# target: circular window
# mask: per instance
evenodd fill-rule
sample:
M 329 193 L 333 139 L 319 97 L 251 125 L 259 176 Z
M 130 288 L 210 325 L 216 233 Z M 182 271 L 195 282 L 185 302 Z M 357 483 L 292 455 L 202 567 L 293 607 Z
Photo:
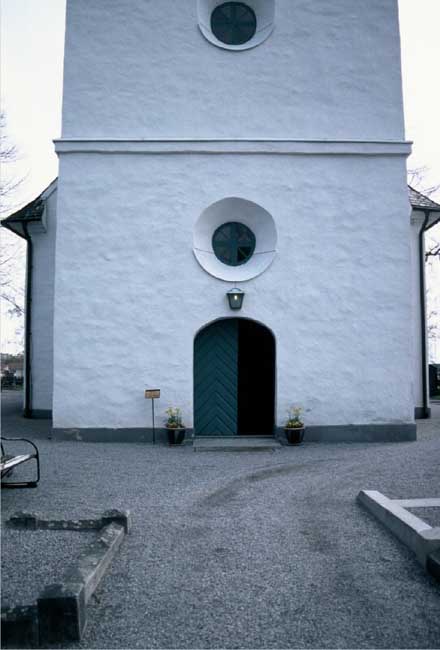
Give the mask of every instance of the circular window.
M 212 32 L 219 41 L 229 45 L 241 45 L 249 41 L 255 35 L 257 22 L 255 13 L 250 7 L 242 2 L 225 2 L 215 8 L 211 15 L 211 28 Z
M 230 266 L 238 266 L 247 262 L 251 257 L 255 249 L 256 241 L 255 235 L 246 225 L 236 222 L 229 222 L 222 225 L 215 230 L 212 239 L 212 244 L 215 255 L 222 262 Z

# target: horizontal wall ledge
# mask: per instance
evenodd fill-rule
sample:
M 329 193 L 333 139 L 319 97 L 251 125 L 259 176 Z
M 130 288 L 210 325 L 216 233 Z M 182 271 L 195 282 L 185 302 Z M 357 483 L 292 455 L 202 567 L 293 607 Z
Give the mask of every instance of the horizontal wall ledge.
M 287 155 L 349 155 L 372 156 L 408 156 L 411 152 L 411 141 L 365 141 L 343 140 L 300 140 L 278 139 L 110 139 L 104 138 L 92 139 L 62 138 L 54 140 L 56 152 L 60 154 L 86 153 L 167 154 L 254 154 Z

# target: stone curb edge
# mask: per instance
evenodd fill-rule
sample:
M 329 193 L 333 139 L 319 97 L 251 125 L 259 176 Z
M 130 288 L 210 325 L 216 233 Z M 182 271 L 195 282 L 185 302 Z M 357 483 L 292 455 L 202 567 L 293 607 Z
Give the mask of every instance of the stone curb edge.
M 439 499 L 410 499 L 404 500 L 390 499 L 378 491 L 362 490 L 357 497 L 357 501 L 373 515 L 402 542 L 415 553 L 417 559 L 424 569 L 434 577 L 440 580 L 440 527 L 433 527 L 406 509 L 410 507 L 428 507 L 432 505 L 438 506 Z
M 119 548 L 125 536 L 131 529 L 131 517 L 129 511 L 108 510 L 99 519 L 77 520 L 49 520 L 32 513 L 15 513 L 7 523 L 14 527 L 27 529 L 100 530 L 100 534 L 80 555 L 76 563 L 68 568 L 61 583 L 45 586 L 38 597 L 36 606 L 14 607 L 1 608 L 2 636 L 3 647 L 46 647 L 51 643 L 81 640 L 87 621 L 87 605 Z

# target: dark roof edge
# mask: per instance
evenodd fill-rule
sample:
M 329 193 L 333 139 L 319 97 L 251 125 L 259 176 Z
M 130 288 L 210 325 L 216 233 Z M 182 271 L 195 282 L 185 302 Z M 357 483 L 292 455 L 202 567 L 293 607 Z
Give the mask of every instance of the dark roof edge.
M 440 212 L 440 205 L 409 185 L 408 184 L 410 202 L 413 208 L 413 209 L 426 211 L 433 212 Z
M 8 224 L 36 221 L 40 221 L 44 210 L 44 200 L 48 197 L 44 194 L 51 194 L 57 181 L 57 178 L 47 186 L 39 196 L 14 213 L 1 220 L 0 224 L 4 227 L 8 227 Z

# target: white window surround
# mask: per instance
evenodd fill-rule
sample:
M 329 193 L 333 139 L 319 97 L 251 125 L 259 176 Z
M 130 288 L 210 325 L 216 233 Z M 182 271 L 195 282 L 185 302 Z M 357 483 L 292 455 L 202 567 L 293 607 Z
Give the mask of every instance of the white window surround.
M 230 45 L 223 42 L 216 38 L 211 29 L 211 15 L 214 9 L 225 2 L 225 0 L 198 0 L 197 11 L 199 28 L 205 38 L 210 42 L 218 47 L 223 49 L 240 51 L 253 48 L 257 46 L 267 39 L 273 30 L 274 26 L 275 12 L 275 0 L 243 0 L 255 13 L 257 21 L 257 27 L 256 32 L 250 40 L 240 45 Z
M 277 233 L 274 220 L 268 211 L 256 203 L 242 198 L 232 197 L 227 197 L 216 202 L 207 207 L 202 213 L 194 226 L 193 239 L 193 252 L 200 265 L 206 272 L 215 277 L 227 281 L 236 282 L 249 280 L 261 274 L 269 267 L 276 255 Z M 212 244 L 212 237 L 218 227 L 230 221 L 237 221 L 249 227 L 255 235 L 256 243 L 254 251 L 250 259 L 245 263 L 238 266 L 230 266 L 221 262 L 215 255 Z

